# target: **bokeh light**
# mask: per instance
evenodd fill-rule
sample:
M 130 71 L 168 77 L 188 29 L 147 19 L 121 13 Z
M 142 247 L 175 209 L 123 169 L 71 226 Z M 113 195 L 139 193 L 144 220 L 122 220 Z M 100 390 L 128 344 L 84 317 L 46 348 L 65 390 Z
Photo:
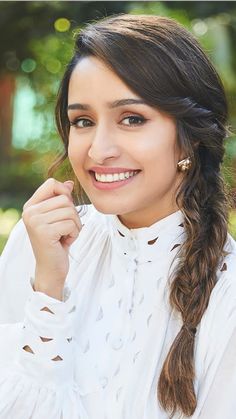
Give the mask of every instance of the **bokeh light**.
M 203 20 L 197 19 L 192 22 L 192 26 L 194 33 L 198 36 L 202 36 L 206 34 L 208 30 L 208 27 L 205 21 Z
M 54 29 L 55 27 L 56 31 L 61 32 L 65 32 L 69 30 L 71 25 L 70 21 L 66 18 L 58 18 L 54 23 Z
M 25 73 L 29 73 L 33 72 L 36 68 L 37 65 L 35 60 L 31 59 L 32 58 L 28 58 L 24 60 L 23 60 L 21 64 L 21 68 Z
M 51 59 L 47 61 L 45 66 L 46 66 L 47 69 L 50 73 L 55 74 L 59 73 L 61 69 L 61 62 L 57 59 Z
M 16 56 L 16 52 L 14 51 L 8 51 L 5 55 L 6 68 L 11 71 L 16 71 L 18 70 L 20 66 L 20 62 Z

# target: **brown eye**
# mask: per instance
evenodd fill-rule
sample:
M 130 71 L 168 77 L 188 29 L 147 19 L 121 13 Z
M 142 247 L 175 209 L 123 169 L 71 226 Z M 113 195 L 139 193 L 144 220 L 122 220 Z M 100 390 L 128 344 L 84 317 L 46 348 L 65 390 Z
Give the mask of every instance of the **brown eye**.
M 78 118 L 75 120 L 70 122 L 71 127 L 72 126 L 75 126 L 77 128 L 85 128 L 89 126 L 91 126 L 92 122 L 88 119 L 82 118 Z M 85 124 L 84 122 L 85 120 Z
M 128 120 L 130 122 L 128 123 L 124 123 L 124 125 L 129 126 L 135 126 L 144 124 L 146 120 L 145 118 L 138 116 L 130 115 L 132 116 L 129 116 L 125 117 L 122 121 Z

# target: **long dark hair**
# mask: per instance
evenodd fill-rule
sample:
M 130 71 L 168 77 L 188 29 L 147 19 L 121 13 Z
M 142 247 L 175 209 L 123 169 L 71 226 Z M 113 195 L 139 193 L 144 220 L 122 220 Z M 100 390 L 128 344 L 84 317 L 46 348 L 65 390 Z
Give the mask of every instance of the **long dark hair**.
M 224 247 L 227 237 L 227 228 L 229 201 L 220 171 L 224 153 L 223 142 L 227 132 L 227 106 L 224 89 L 216 71 L 194 37 L 183 27 L 172 19 L 156 16 L 119 14 L 88 24 L 80 31 L 76 40 L 75 53 L 67 68 L 60 87 L 56 109 L 57 127 L 64 144 L 64 153 L 51 168 L 50 175 L 67 157 L 69 122 L 67 115 L 67 101 L 69 80 L 75 66 L 82 57 L 94 56 L 100 59 L 116 73 L 127 85 L 150 105 L 164 111 L 175 118 L 177 125 L 177 141 L 185 156 L 192 156 L 192 165 L 188 175 L 184 176 L 176 197 L 176 202 L 183 212 L 186 237 L 178 255 L 178 265 L 171 280 L 170 291 L 170 303 L 182 316 L 183 326 L 174 340 L 165 361 L 158 381 L 157 392 L 161 406 L 172 416 L 178 411 L 190 417 L 196 408 L 196 397 L 193 384 L 195 375 L 194 360 L 194 340 L 197 327 L 207 307 L 212 290 L 216 282 L 216 272 L 224 254 Z

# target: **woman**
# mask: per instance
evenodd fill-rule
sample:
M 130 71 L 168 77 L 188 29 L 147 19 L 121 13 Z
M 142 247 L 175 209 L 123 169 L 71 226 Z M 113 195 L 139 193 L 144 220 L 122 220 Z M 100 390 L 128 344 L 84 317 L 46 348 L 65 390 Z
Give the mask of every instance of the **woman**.
M 178 418 L 231 419 L 235 417 L 236 399 L 234 395 L 236 372 L 234 349 L 236 341 L 236 244 L 227 231 L 227 214 L 229 205 L 220 171 L 224 153 L 224 140 L 226 136 L 227 108 L 224 90 L 218 75 L 195 39 L 182 27 L 173 20 L 156 16 L 136 16 L 121 14 L 87 25 L 78 35 L 74 55 L 66 70 L 59 93 L 56 111 L 57 125 L 66 150 L 54 169 L 68 156 L 76 178 L 92 204 L 75 207 L 71 196 L 73 185 L 72 181 L 60 182 L 50 177 L 24 205 L 22 218 L 13 231 L 1 259 L 2 300 L 1 305 L 1 353 L 0 418 L 101 419 L 147 419 Z

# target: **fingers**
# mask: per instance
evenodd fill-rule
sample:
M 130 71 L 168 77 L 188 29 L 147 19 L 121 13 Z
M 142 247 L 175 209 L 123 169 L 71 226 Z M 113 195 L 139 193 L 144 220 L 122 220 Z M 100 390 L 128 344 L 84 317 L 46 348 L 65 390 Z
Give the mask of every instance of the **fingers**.
M 65 182 L 64 184 L 52 178 L 49 179 L 37 189 L 33 196 L 26 202 L 23 208 L 22 218 L 26 226 L 29 231 L 36 229 L 39 226 L 48 226 L 49 224 L 53 224 L 57 222 L 69 220 L 73 221 L 75 230 L 81 231 L 82 225 L 80 219 L 72 200 L 71 193 L 73 182 L 69 181 Z
M 61 208 L 66 208 L 70 207 L 75 209 L 75 207 L 73 203 L 68 196 L 64 195 L 61 195 L 48 199 L 36 204 L 33 204 L 24 208 L 24 212 L 30 213 L 34 213 L 36 211 L 41 213 L 45 213 L 49 211 L 53 211 L 54 209 Z
M 64 208 L 58 208 L 51 211 L 41 213 L 43 211 L 31 213 L 31 224 L 42 225 L 47 225 L 55 223 L 62 221 L 66 221 L 69 220 L 73 221 L 75 225 L 78 229 L 80 231 L 82 227 L 82 225 L 78 215 L 74 207 L 69 207 Z
M 55 196 L 62 195 L 66 195 L 69 199 L 72 203 L 73 201 L 71 195 L 72 190 L 73 188 L 69 186 L 71 184 L 72 187 L 72 182 L 70 181 L 63 183 L 53 178 L 49 178 L 39 187 L 28 201 L 24 204 L 23 209 L 24 210 L 30 206 L 39 203 Z
M 79 216 L 74 205 L 71 195 L 73 187 L 73 182 L 67 181 L 63 183 L 51 178 L 50 178 L 39 187 L 32 196 L 25 204 L 23 208 L 22 217 L 29 236 L 36 261 L 36 283 L 40 290 L 40 283 L 50 294 L 47 295 L 54 295 L 55 285 L 57 289 L 59 283 L 62 288 L 69 269 L 69 246 L 75 241 L 79 234 L 82 227 Z
M 74 221 L 69 219 L 69 220 L 58 221 L 54 223 L 49 225 L 48 228 L 52 230 L 52 234 L 53 240 L 56 243 L 61 240 L 62 237 L 69 238 L 73 239 L 73 241 L 78 237 L 79 233 L 78 229 L 75 229 L 75 226 Z

